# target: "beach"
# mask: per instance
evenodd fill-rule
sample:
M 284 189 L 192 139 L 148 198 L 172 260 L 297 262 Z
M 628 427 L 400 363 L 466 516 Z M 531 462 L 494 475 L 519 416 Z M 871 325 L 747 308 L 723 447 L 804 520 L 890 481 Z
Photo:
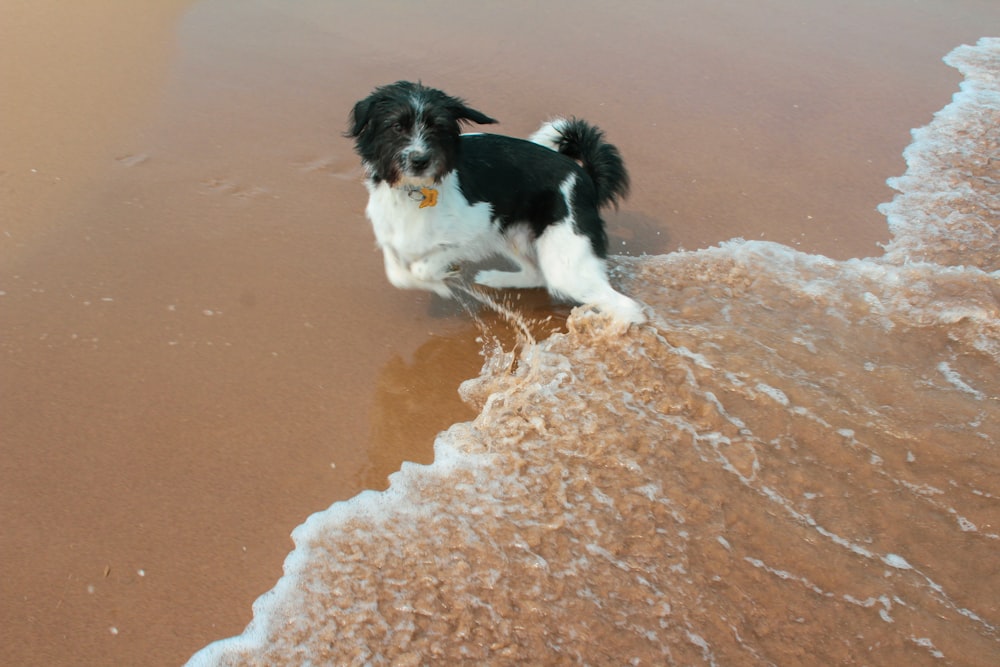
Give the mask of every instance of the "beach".
M 262 657 L 251 640 L 239 645 L 231 664 L 293 662 L 294 651 L 321 636 L 358 662 L 454 658 L 441 634 L 495 647 L 493 655 L 466 657 L 509 665 L 528 648 L 556 663 L 618 661 L 634 650 L 679 664 L 808 664 L 810 655 L 849 662 L 865 652 L 852 644 L 868 625 L 889 628 L 866 644 L 875 663 L 990 664 L 998 651 L 997 363 L 975 318 L 996 316 L 996 267 L 979 258 L 962 274 L 960 261 L 904 230 L 908 209 L 877 210 L 900 192 L 885 182 L 907 172 L 912 133 L 950 103 L 964 77 L 943 56 L 998 31 L 1000 11 L 987 2 L 701 3 L 696 8 L 588 3 L 426 3 L 419 13 L 395 3 L 162 2 L 141 11 L 107 0 L 82 12 L 47 3 L 9 3 L 0 12 L 0 124 L 0 492 L 3 642 L 11 665 L 182 664 L 209 643 L 243 633 L 256 599 L 279 584 L 284 560 L 317 576 L 301 609 L 343 608 L 335 624 L 310 610 L 280 657 Z M 525 137 L 553 115 L 575 115 L 596 122 L 620 149 L 632 176 L 632 196 L 607 216 L 616 282 L 658 313 L 652 330 L 619 339 L 540 292 L 508 295 L 512 308 L 532 319 L 537 346 L 520 341 L 502 316 L 389 286 L 366 219 L 362 170 L 344 133 L 349 109 L 377 84 L 422 79 L 500 120 L 494 131 Z M 609 634 L 593 655 L 567 636 L 541 637 L 590 614 L 584 590 L 655 640 L 646 646 Z M 425 575 L 414 585 L 399 584 L 395 622 L 350 609 L 349 598 L 385 600 L 376 564 Z M 623 589 L 617 571 L 655 578 L 658 559 L 679 576 L 670 590 Z M 511 572 L 475 569 L 476 546 L 506 556 Z M 464 590 L 424 595 L 427 581 L 475 583 L 478 607 Z M 574 550 L 611 564 L 590 581 Z M 963 317 L 939 322 L 944 295 L 959 303 Z M 423 549 L 437 529 L 447 536 L 436 561 Z M 465 599 L 469 615 L 441 615 L 440 604 Z M 484 533 L 467 530 L 462 509 L 477 508 Z M 347 632 L 354 618 L 382 630 L 366 638 Z M 324 550 L 329 572 L 309 565 L 308 550 Z M 509 590 L 508 607 L 488 601 L 485 590 Z M 636 551 L 605 556 L 611 537 Z M 897 290 L 926 284 L 927 302 Z M 341 584 L 361 572 L 373 575 L 350 591 Z M 404 466 L 385 501 L 374 499 Z M 520 375 L 501 372 L 520 353 Z M 905 623 L 928 634 L 894 635 Z M 415 560 L 385 559 L 393 548 Z M 412 621 L 443 618 L 437 629 Z

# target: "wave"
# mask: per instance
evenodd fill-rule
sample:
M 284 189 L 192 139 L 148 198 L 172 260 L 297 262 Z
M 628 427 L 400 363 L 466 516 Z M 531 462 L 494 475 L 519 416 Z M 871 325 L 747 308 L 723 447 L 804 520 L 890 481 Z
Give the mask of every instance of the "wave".
M 620 336 L 596 313 L 578 307 L 562 332 L 514 351 L 493 350 L 478 377 L 461 385 L 462 398 L 480 410 L 474 421 L 454 425 L 436 439 L 433 465 L 404 464 L 385 492 L 366 492 L 312 516 L 292 533 L 296 545 L 276 586 L 254 604 L 254 618 L 242 635 L 210 644 L 189 665 L 550 663 L 681 664 L 990 663 L 1000 649 L 996 554 L 1000 544 L 1000 219 L 999 215 L 1000 39 L 985 39 L 947 55 L 965 77 L 961 90 L 906 149 L 907 172 L 890 183 L 901 193 L 882 209 L 894 234 L 883 257 L 837 261 L 772 243 L 734 240 L 706 250 L 613 260 L 616 283 L 649 306 L 650 324 Z

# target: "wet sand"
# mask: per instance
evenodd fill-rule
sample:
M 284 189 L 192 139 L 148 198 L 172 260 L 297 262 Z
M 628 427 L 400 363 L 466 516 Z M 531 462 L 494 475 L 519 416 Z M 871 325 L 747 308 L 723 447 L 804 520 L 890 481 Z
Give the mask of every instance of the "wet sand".
M 550 114 L 577 114 L 599 123 L 620 147 L 633 173 L 634 195 L 609 222 L 614 247 L 631 254 L 701 248 L 735 237 L 771 240 L 837 258 L 876 255 L 889 233 L 875 205 L 892 197 L 883 180 L 901 173 L 910 128 L 925 124 L 957 88 L 958 75 L 939 61 L 956 44 L 973 42 L 1000 12 L 979 2 L 810 5 L 778 1 L 755 9 L 719 2 L 684 10 L 632 6 L 627 15 L 596 6 L 565 26 L 555 5 L 478 5 L 454 15 L 445 2 L 386 26 L 378 3 L 334 10 L 320 4 L 164 3 L 141 15 L 109 0 L 79 16 L 41 5 L 2 10 L 0 34 L 3 95 L 0 233 L 0 515 L 4 520 L 0 559 L 14 575 L 3 578 L 0 634 L 12 664 L 178 664 L 210 640 L 238 633 L 250 618 L 250 603 L 275 582 L 291 544 L 287 533 L 310 513 L 367 488 L 380 488 L 403 460 L 429 461 L 434 433 L 473 414 L 457 397 L 457 383 L 479 371 L 478 330 L 457 306 L 388 287 L 364 217 L 358 164 L 341 133 L 349 106 L 375 84 L 414 77 L 460 95 L 502 121 L 497 131 L 525 136 Z M 525 296 L 533 314 L 549 313 L 545 297 Z

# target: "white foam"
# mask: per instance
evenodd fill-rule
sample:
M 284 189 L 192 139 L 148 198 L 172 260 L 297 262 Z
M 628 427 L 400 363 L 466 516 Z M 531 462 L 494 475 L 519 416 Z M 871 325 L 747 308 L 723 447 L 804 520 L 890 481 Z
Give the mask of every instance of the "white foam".
M 981 177 L 976 175 L 981 164 L 976 161 L 984 153 L 983 142 L 993 137 L 1000 122 L 1000 86 L 997 82 L 996 65 L 1000 51 L 1000 38 L 983 38 L 974 46 L 960 46 L 945 57 L 945 62 L 961 71 L 965 78 L 951 104 L 939 111 L 929 125 L 913 132 L 913 141 L 904 152 L 907 165 L 906 175 L 888 180 L 889 185 L 902 193 L 878 209 L 886 216 L 894 237 L 886 249 L 886 259 L 895 263 L 928 260 L 958 266 L 973 266 L 995 272 L 1000 266 L 1000 240 L 996 233 L 995 203 L 1000 195 L 1000 183 L 986 174 Z
M 890 554 L 885 555 L 882 559 L 884 563 L 897 569 L 906 570 L 912 569 L 909 563 L 902 557 L 896 554 Z
M 789 406 L 789 400 L 786 394 L 781 390 L 764 383 L 759 383 L 754 387 L 757 391 L 767 396 L 776 402 L 784 406 Z
M 932 656 L 938 659 L 943 659 L 945 656 L 941 651 L 937 650 L 930 638 L 922 637 L 919 638 L 915 637 L 910 637 L 910 640 L 915 644 L 923 648 L 927 649 Z
M 974 396 L 978 400 L 983 400 L 985 395 L 972 387 L 964 381 L 960 374 L 953 370 L 947 362 L 943 361 L 938 364 L 937 368 L 945 377 L 947 381 L 959 390 Z

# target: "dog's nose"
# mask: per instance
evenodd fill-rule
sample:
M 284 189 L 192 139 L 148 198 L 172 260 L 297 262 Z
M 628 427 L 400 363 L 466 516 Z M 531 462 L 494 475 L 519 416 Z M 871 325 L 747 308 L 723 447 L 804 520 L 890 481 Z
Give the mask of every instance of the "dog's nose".
M 413 170 L 424 170 L 430 163 L 430 155 L 427 153 L 420 152 L 418 153 L 411 153 L 408 157 L 409 162 Z

